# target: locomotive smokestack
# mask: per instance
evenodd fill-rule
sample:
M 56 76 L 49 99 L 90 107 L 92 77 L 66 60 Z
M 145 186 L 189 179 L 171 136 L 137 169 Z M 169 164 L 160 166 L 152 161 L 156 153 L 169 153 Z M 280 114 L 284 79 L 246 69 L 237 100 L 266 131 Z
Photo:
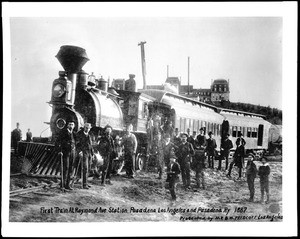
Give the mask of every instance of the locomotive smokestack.
M 77 81 L 77 73 L 79 73 L 88 60 L 89 60 L 86 53 L 85 49 L 84 49 L 80 47 L 68 45 L 63 45 L 65 46 L 61 46 L 59 51 L 56 56 L 56 57 L 61 64 L 64 69 L 67 73 L 68 80 L 72 82 L 71 83 L 68 89 L 67 93 L 68 97 L 67 97 L 69 104 L 74 105 Z
M 85 49 L 84 49 L 80 47 L 68 45 L 63 45 L 65 46 L 61 46 L 59 51 L 56 56 L 56 57 L 64 69 L 66 71 L 71 74 L 71 73 L 75 73 L 79 72 L 89 59 L 87 56 Z

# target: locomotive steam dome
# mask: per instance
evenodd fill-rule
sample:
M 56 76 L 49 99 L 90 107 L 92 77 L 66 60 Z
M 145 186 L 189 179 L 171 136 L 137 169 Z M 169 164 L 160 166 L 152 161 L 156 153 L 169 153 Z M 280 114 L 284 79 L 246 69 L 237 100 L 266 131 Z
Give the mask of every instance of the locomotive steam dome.
M 64 70 L 70 73 L 75 73 L 81 70 L 81 68 L 85 65 L 88 60 L 89 62 L 89 58 L 87 57 L 86 50 L 80 47 L 68 45 L 63 45 L 65 46 L 61 46 L 59 51 L 56 56 L 56 57 L 62 66 L 63 66 Z

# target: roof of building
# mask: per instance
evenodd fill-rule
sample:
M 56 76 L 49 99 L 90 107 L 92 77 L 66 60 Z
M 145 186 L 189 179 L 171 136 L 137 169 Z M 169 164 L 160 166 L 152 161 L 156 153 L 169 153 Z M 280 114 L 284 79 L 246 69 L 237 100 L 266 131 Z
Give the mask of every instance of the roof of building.
M 212 84 L 228 84 L 228 81 L 224 79 L 218 79 L 214 80 Z
M 193 92 L 211 92 L 211 89 L 203 89 L 199 88 L 201 89 L 193 89 Z

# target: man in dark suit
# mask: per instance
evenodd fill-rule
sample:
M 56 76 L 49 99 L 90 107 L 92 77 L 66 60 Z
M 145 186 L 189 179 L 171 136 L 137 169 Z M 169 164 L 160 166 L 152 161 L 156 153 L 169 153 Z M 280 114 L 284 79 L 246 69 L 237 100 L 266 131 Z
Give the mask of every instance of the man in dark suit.
M 175 144 L 171 142 L 171 137 L 168 133 L 167 135 L 166 133 L 163 145 L 164 161 L 164 162 L 167 166 L 169 163 L 170 156 L 171 152 L 176 152 L 178 148 Z
M 204 128 L 200 128 L 200 133 L 197 137 L 197 142 L 199 149 L 204 150 L 205 150 L 206 146 L 206 138 L 204 134 Z
M 229 170 L 227 176 L 230 177 L 231 177 L 231 173 L 233 166 L 237 166 L 239 169 L 239 178 L 237 179 L 241 179 L 242 175 L 242 169 L 243 163 L 242 161 L 244 157 L 244 147 L 241 143 L 241 141 L 240 141 L 238 142 L 237 143 L 237 147 L 234 154 L 233 159 L 229 166 Z
M 179 146 L 181 143 L 181 139 L 180 134 L 178 128 L 175 128 L 174 135 L 174 137 L 170 140 L 177 146 Z
M 31 142 L 32 140 L 32 131 L 31 133 L 29 128 L 28 131 L 26 134 L 26 142 Z
M 176 200 L 176 194 L 175 190 L 176 188 L 176 184 L 179 180 L 179 176 L 177 176 L 181 173 L 180 166 L 176 161 L 177 158 L 176 157 L 174 153 L 173 152 L 170 156 L 169 161 L 170 161 L 167 168 L 167 178 L 166 182 L 170 183 L 169 184 L 169 188 L 173 202 L 174 201 Z
M 111 126 L 110 125 L 106 125 L 104 129 L 104 135 L 99 138 L 99 146 L 101 155 L 104 157 L 104 165 L 102 166 L 102 170 L 101 185 L 104 185 L 105 181 L 108 184 L 112 184 L 110 180 L 111 179 L 112 165 L 114 156 L 115 158 L 116 152 L 115 144 L 114 140 L 111 135 L 113 130 Z
M 122 137 L 121 146 L 124 146 L 124 154 L 125 164 L 124 166 L 126 170 L 126 174 L 130 179 L 134 178 L 135 164 L 135 158 L 137 147 L 137 141 L 136 136 L 132 133 L 131 132 L 133 129 L 132 123 L 126 126 L 126 128 L 125 135 Z
M 89 167 L 91 160 L 94 154 L 91 137 L 89 133 L 91 128 L 91 124 L 89 123 L 85 123 L 84 125 L 84 129 L 78 132 L 77 137 L 78 141 L 77 146 L 77 150 L 79 153 L 79 157 L 82 158 L 82 167 L 83 165 L 82 171 L 83 189 L 89 189 L 90 185 L 88 185 L 87 179 L 88 175 Z
M 243 139 L 243 134 L 240 132 L 238 132 L 238 137 L 236 141 L 236 144 L 237 148 L 239 144 L 240 145 L 244 148 L 244 153 L 245 155 L 245 148 L 246 142 L 244 138 Z M 244 167 L 244 156 L 242 158 L 242 167 Z
M 219 159 L 219 163 L 218 170 L 221 170 L 222 161 L 224 158 L 225 162 L 225 170 L 229 169 L 228 168 L 228 159 L 231 147 L 232 149 L 233 147 L 232 141 L 229 138 L 229 134 L 226 134 L 224 139 L 222 140 L 221 145 L 221 157 Z
M 18 152 L 18 143 L 21 139 L 22 141 L 22 132 L 20 128 L 19 127 L 19 123 L 16 124 L 16 129 L 13 130 L 11 134 L 11 137 L 12 145 L 14 149 L 14 153 L 17 154 Z
M 209 132 L 209 138 L 207 140 L 207 145 L 206 149 L 208 160 L 209 167 L 213 169 L 214 167 L 215 151 L 217 147 L 217 145 L 215 139 L 213 137 L 213 133 L 211 132 Z
M 76 143 L 76 135 L 73 130 L 74 130 L 75 124 L 74 120 L 70 119 L 67 124 L 67 127 L 60 132 L 56 141 L 56 146 L 59 150 L 59 155 L 63 157 L 63 181 L 65 181 L 61 183 L 61 187 L 66 189 L 73 190 L 73 189 L 70 185 L 70 180 L 73 170 L 73 164 L 75 157 L 76 151 L 75 153 Z
M 189 136 L 185 133 L 183 133 L 182 136 L 182 142 L 179 146 L 178 151 L 179 164 L 181 168 L 182 177 L 183 185 L 186 189 L 190 189 L 190 168 L 191 158 L 194 154 L 194 149 L 191 143 L 187 142 L 187 137 Z

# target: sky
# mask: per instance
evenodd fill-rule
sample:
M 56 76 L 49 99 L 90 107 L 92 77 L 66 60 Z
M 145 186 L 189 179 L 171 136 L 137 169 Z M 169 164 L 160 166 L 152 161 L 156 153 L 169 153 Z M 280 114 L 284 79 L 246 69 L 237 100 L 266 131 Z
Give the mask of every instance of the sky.
M 163 84 L 167 76 L 167 64 L 169 68 L 169 76 L 181 77 L 182 84 L 187 84 L 188 66 L 188 57 L 190 57 L 190 84 L 197 88 L 209 88 L 212 79 L 230 79 L 230 101 L 257 104 L 282 109 L 282 17 L 212 17 L 166 16 L 157 17 L 115 17 L 40 17 L 10 17 L 11 79 L 11 129 L 15 128 L 16 122 L 20 122 L 23 132 L 30 128 L 34 136 L 47 136 L 50 132 L 44 122 L 50 122 L 51 108 L 47 103 L 51 97 L 51 88 L 53 80 L 58 77 L 58 72 L 63 69 L 55 56 L 62 45 L 74 45 L 84 48 L 90 60 L 83 68 L 89 74 L 93 73 L 98 77 L 102 76 L 106 79 L 122 78 L 127 79 L 129 74 L 136 74 L 137 88 L 142 88 L 141 52 L 138 42 L 146 41 L 145 47 L 146 65 L 146 78 L 147 84 Z

